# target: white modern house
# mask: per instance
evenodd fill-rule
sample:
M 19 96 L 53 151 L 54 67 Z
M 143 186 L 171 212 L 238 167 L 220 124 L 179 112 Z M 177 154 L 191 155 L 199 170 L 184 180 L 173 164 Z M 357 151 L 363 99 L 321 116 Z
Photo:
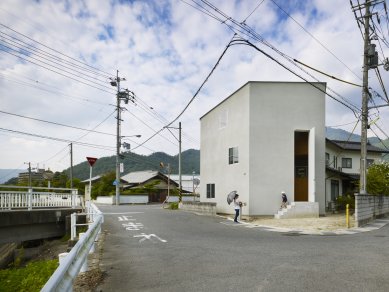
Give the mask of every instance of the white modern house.
M 256 82 L 250 81 L 244 85 L 200 118 L 201 126 L 201 146 L 200 171 L 201 175 L 200 202 L 215 202 L 218 213 L 233 213 L 233 207 L 227 203 L 226 198 L 228 193 L 234 190 L 238 192 L 242 201 L 247 204 L 243 208 L 243 215 L 274 215 L 281 205 L 281 191 L 285 191 L 290 202 L 296 202 L 305 208 L 312 208 L 322 215 L 325 211 L 325 83 L 285 82 Z
M 326 203 L 334 202 L 338 196 L 352 194 L 358 191 L 357 183 L 360 177 L 361 142 L 344 141 L 332 140 L 326 139 L 326 150 L 325 154 L 326 168 Z M 382 160 L 382 154 L 389 153 L 389 151 L 381 149 L 370 144 L 367 144 L 367 167 L 374 163 L 380 163 Z

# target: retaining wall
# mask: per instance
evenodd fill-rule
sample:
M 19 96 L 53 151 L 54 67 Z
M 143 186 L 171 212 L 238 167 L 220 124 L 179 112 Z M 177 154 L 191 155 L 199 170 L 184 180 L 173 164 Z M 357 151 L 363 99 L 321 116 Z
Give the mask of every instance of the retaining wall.
M 389 216 L 389 196 L 364 195 L 360 194 L 355 194 L 355 223 L 357 227 L 363 226 L 364 225 L 375 219 L 384 217 Z
M 205 215 L 216 216 L 216 203 L 206 202 L 187 202 L 183 201 L 182 204 L 182 210 L 190 211 L 193 212 L 200 213 Z

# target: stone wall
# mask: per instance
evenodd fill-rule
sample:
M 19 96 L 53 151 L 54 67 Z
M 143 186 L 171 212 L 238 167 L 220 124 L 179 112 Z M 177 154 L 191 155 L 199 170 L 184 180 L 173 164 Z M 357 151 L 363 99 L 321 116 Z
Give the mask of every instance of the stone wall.
M 364 195 L 360 194 L 355 194 L 355 223 L 357 227 L 362 226 L 375 219 L 384 217 L 389 216 L 389 197 L 387 196 Z
M 182 208 L 180 209 L 193 212 L 200 213 L 205 215 L 216 216 L 216 203 L 204 202 L 184 202 L 186 201 L 182 202 Z

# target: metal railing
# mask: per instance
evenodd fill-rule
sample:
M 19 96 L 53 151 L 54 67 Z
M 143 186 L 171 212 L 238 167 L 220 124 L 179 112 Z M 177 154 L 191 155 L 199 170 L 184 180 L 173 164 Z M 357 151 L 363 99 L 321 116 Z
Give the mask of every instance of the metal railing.
M 89 227 L 86 233 L 82 236 L 81 236 L 76 244 L 66 256 L 54 273 L 50 278 L 41 291 L 45 292 L 62 291 L 73 291 L 73 284 L 74 280 L 87 260 L 88 255 L 96 240 L 101 229 L 101 225 L 103 222 L 103 215 L 94 204 L 90 204 L 88 211 L 90 218 L 93 218 L 93 223 Z
M 70 207 L 74 208 L 78 206 L 81 206 L 82 202 L 77 189 L 56 188 L 34 187 L 35 188 L 16 186 L 8 186 L 0 185 L 0 210 L 25 209 L 31 210 L 34 208 L 65 207 Z

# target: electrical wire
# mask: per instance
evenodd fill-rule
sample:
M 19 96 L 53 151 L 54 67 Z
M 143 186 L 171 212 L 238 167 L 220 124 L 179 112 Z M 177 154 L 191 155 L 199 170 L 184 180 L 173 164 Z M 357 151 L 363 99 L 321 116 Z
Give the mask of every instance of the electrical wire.
M 88 65 L 90 64 L 84 63 L 59 51 L 52 48 L 44 44 L 29 37 L 28 36 L 17 31 L 2 23 L 0 23 L 0 27 L 1 26 L 10 30 L 17 34 L 22 36 L 42 46 L 59 54 L 74 61 L 98 72 L 104 73 L 107 79 L 116 77 L 111 74 L 106 72 L 105 72 L 95 67 Z
M 48 70 L 52 72 L 60 75 L 67 78 L 71 79 L 75 81 L 91 87 L 107 93 L 113 94 L 113 92 L 108 91 L 101 88 L 85 82 L 77 79 L 75 78 L 62 73 L 49 68 L 42 65 L 38 63 L 32 61 L 26 58 L 24 58 L 20 56 L 10 52 L 0 47 L 0 50 L 4 51 L 4 52 L 19 58 L 23 60 L 31 63 L 41 67 Z
M 94 144 L 81 142 L 65 139 L 48 136 L 30 133 L 21 131 L 13 130 L 5 128 L 0 127 L 0 131 L 3 131 L 18 134 L 36 137 L 45 139 L 50 140 L 57 141 L 61 142 L 72 143 L 83 146 L 100 149 L 109 150 L 115 149 L 115 147 L 114 147 L 103 145 Z
M 219 64 L 221 60 L 230 46 L 235 37 L 235 35 L 234 35 L 225 48 L 215 64 L 203 82 L 195 93 L 184 108 L 178 115 L 178 116 L 154 134 L 148 138 L 140 145 L 139 145 L 132 150 L 134 150 L 149 141 L 154 137 L 166 129 L 172 124 L 179 119 L 193 101 L 196 97 L 204 85 L 209 79 Z
M 56 122 L 49 121 L 41 119 L 30 117 L 18 114 L 8 112 L 1 110 L 0 109 L 0 113 L 10 115 L 27 119 L 37 121 L 46 123 L 60 126 L 70 128 L 79 130 L 86 131 L 90 133 L 96 133 L 105 135 L 116 136 L 115 134 L 114 134 L 103 132 L 92 130 L 87 129 L 79 127 L 68 125 Z M 108 116 L 108 117 L 112 116 L 112 113 Z M 104 119 L 103 123 L 105 121 Z
M 339 58 L 330 50 L 318 39 L 312 34 L 302 25 L 286 11 L 274 0 L 269 0 L 274 4 L 291 19 L 305 32 L 313 39 L 323 48 L 339 61 L 342 64 L 355 76 L 359 79 L 362 80 L 362 78 L 356 74 L 355 73 L 352 69 L 348 66 Z
M 223 12 L 215 6 L 208 1 L 204 0 L 200 0 L 216 12 L 220 14 L 224 19 L 221 23 L 225 24 L 232 30 L 236 33 L 236 26 L 242 30 L 237 29 L 241 34 L 243 29 L 245 35 L 250 38 L 260 42 L 274 51 L 293 65 L 300 69 L 306 74 L 315 79 L 310 73 L 305 70 L 295 62 L 294 62 L 292 58 L 279 50 L 267 41 L 250 27 L 244 23 L 240 23 L 234 19 Z M 345 98 L 327 86 L 327 89 L 332 92 L 343 100 L 342 104 L 348 103 L 350 105 L 349 108 L 353 106 L 356 111 L 360 111 L 356 106 L 351 103 Z M 229 21 L 235 25 L 235 27 L 230 26 L 225 22 Z M 202 6 L 193 0 L 191 1 L 195 3 L 200 6 Z M 203 7 L 204 11 L 206 9 Z M 330 96 L 333 98 L 333 96 L 329 95 Z
M 18 51 L 10 47 L 3 44 L 2 44 L 0 48 L 0 50 L 4 51 L 4 52 L 36 65 L 55 73 L 73 80 L 84 84 L 108 93 L 113 94 L 113 92 L 109 91 L 97 86 L 101 86 L 105 88 L 112 89 L 109 87 L 107 87 L 87 78 L 77 75 L 67 70 L 65 70 L 57 66 L 51 65 L 51 64 L 28 55 L 27 53 L 21 52 Z M 11 52 L 3 48 L 6 48 L 17 53 L 17 54 Z M 27 58 L 21 56 L 18 54 L 22 54 L 27 56 Z M 36 61 L 36 62 L 29 60 L 32 59 Z M 66 73 L 61 73 L 64 72 Z M 91 83 L 86 83 L 89 82 Z
M 362 87 L 362 85 L 357 84 L 347 81 L 343 80 L 332 75 L 330 75 L 324 72 L 314 68 L 308 65 L 303 63 L 303 62 L 296 60 L 298 59 L 294 59 L 292 60 L 304 66 L 321 74 L 331 78 L 338 81 L 342 82 L 359 87 Z

